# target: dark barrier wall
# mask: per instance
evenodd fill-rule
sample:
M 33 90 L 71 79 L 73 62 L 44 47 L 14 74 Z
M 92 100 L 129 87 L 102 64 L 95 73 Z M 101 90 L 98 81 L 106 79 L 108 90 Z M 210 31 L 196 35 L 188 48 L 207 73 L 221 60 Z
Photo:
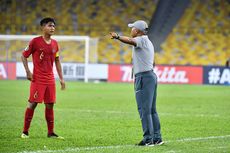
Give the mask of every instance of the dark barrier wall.
M 203 69 L 203 84 L 220 85 L 230 85 L 230 68 L 223 67 L 211 66 L 204 66 Z

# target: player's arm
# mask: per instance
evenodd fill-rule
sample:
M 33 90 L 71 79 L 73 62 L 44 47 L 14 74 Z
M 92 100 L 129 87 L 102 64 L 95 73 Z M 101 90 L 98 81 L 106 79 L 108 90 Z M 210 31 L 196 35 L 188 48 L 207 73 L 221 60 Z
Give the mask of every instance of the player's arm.
M 28 61 L 26 57 L 25 58 L 23 54 L 21 57 L 21 61 L 22 60 L 26 73 L 27 77 L 28 80 L 33 81 L 33 75 L 30 71 L 28 65 Z
M 34 50 L 33 49 L 34 39 L 32 39 L 29 44 L 24 50 L 22 54 L 21 59 L 25 69 L 27 77 L 28 80 L 33 81 L 33 75 L 29 69 L 28 65 L 28 61 L 27 58 L 32 54 Z
M 58 55 L 55 59 L 55 63 L 57 72 L 59 77 L 61 86 L 61 90 L 64 90 L 65 88 L 65 82 L 63 77 L 61 63 Z
M 129 44 L 134 46 L 138 46 L 137 45 L 134 39 L 126 36 L 120 36 L 116 33 L 114 32 L 110 32 L 111 38 L 112 39 L 117 39 L 124 43 Z

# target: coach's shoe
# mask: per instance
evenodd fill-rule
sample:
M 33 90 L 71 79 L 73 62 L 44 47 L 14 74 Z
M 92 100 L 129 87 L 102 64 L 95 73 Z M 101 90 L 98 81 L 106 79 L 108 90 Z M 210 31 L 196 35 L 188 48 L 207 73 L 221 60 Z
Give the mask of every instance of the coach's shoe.
M 153 143 L 155 145 L 163 145 L 165 143 L 161 140 L 163 139 L 157 139 L 159 140 L 154 140 Z
M 29 136 L 28 132 L 24 132 L 21 134 L 21 138 L 25 139 L 29 138 Z
M 165 143 L 161 140 L 163 139 L 158 139 L 156 140 L 146 141 L 148 142 L 141 140 L 143 141 L 141 141 L 136 145 L 141 146 L 150 146 L 148 147 L 154 146 L 161 145 Z
M 135 145 L 140 146 L 151 146 L 148 144 L 152 144 L 152 141 L 147 141 L 147 142 L 143 140 L 142 140 L 137 144 Z
M 57 134 L 53 133 L 47 135 L 48 138 L 52 138 L 64 140 L 64 137 L 58 136 Z
M 140 142 L 135 145 L 139 146 L 145 146 L 145 143 L 142 139 Z

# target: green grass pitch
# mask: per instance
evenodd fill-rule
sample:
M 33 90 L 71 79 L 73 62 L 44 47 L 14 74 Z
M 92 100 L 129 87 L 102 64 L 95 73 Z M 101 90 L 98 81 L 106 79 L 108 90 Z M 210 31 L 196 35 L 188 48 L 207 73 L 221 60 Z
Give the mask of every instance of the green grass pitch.
M 122 153 L 120 152 L 131 153 L 152 152 L 156 153 L 161 152 L 167 153 L 188 152 L 197 152 L 201 153 L 210 152 L 230 152 L 230 87 L 222 86 L 179 85 L 158 85 L 158 92 L 157 107 L 161 123 L 163 139 L 166 143 L 162 146 L 146 147 L 137 147 L 133 145 L 142 139 L 142 134 L 141 125 L 136 105 L 132 84 L 101 83 L 97 84 L 91 83 L 67 82 L 67 90 L 61 92 L 57 83 L 57 103 L 55 106 L 55 129 L 56 133 L 64 137 L 65 140 L 48 139 L 46 123 L 44 115 L 44 105 L 40 104 L 36 109 L 30 130 L 30 138 L 26 140 L 20 138 L 23 122 L 24 112 L 27 105 L 27 100 L 29 92 L 29 81 L 22 80 L 20 81 L 0 81 L 0 153 L 13 152 L 32 152 L 36 153 L 67 152 Z

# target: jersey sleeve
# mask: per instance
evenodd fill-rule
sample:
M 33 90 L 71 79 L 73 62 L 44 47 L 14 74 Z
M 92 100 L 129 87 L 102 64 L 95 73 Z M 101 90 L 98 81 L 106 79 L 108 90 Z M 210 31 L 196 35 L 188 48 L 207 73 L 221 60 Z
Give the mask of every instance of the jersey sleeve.
M 59 57 L 59 48 L 57 42 L 56 44 L 56 49 L 55 58 Z
M 143 41 L 142 37 L 136 37 L 134 38 L 133 38 L 136 43 L 136 47 L 135 45 L 136 48 L 141 48 L 142 46 L 142 39 Z
M 55 58 L 59 57 L 59 52 L 56 52 Z
M 26 47 L 23 52 L 24 53 L 22 53 L 25 58 L 28 58 L 34 51 L 33 47 L 34 45 L 34 40 L 35 39 L 31 40 L 28 46 L 26 46 Z

